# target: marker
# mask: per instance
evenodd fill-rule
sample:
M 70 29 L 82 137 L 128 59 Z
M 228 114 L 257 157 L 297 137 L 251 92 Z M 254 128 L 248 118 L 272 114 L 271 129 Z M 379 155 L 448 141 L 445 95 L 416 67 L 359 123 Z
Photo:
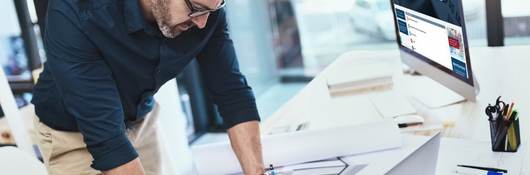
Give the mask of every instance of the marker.
M 508 171 L 503 169 L 494 168 L 488 167 L 481 167 L 477 166 L 465 165 L 458 165 L 456 166 L 466 168 L 477 169 L 486 171 L 497 172 L 508 173 Z

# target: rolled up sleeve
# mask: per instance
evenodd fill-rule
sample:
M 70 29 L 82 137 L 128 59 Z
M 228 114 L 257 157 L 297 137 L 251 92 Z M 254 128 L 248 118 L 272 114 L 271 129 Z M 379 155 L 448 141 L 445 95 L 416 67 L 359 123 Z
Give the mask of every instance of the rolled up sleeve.
M 206 86 L 212 97 L 214 102 L 218 107 L 226 128 L 230 128 L 237 124 L 249 121 L 259 121 L 260 119 L 257 109 L 254 95 L 251 88 L 248 84 L 245 77 L 240 71 L 239 66 L 234 48 L 233 43 L 228 34 L 228 28 L 224 11 L 221 10 L 217 20 L 219 19 L 215 32 L 203 51 L 198 55 L 198 60 L 203 77 L 204 77 Z
M 81 29 L 80 21 L 73 15 L 54 9 L 50 9 L 48 13 L 47 25 L 45 40 L 45 46 L 47 53 L 47 61 L 44 68 L 50 71 L 55 81 L 61 96 L 62 102 L 68 114 L 74 117 L 79 129 L 83 136 L 88 149 L 93 158 L 92 167 L 98 170 L 108 170 L 126 163 L 139 156 L 128 139 L 126 134 L 124 122 L 124 114 L 118 91 L 111 71 L 97 49 Z

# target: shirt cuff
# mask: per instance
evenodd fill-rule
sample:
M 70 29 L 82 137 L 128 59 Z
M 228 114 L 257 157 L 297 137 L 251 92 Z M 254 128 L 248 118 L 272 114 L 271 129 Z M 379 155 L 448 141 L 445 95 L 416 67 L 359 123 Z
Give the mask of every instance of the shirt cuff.
M 223 122 L 226 129 L 228 129 L 238 124 L 250 121 L 260 121 L 259 113 L 258 113 L 257 109 L 254 105 L 253 107 L 249 107 L 224 115 L 227 117 L 223 117 Z
M 91 167 L 97 170 L 104 171 L 112 169 L 129 162 L 133 160 L 138 157 L 138 154 L 128 139 L 125 133 L 101 143 L 87 147 L 94 159 L 92 163 Z

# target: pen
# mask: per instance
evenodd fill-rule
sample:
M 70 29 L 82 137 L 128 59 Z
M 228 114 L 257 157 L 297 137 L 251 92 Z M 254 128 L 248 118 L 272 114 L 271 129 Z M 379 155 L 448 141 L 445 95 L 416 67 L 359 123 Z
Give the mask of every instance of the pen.
M 508 120 L 511 116 L 513 112 L 515 103 L 513 102 L 512 102 L 509 107 L 507 115 L 506 116 Z
M 488 167 L 481 167 L 477 166 L 465 165 L 456 165 L 459 167 L 469 168 L 473 169 L 477 169 L 481 170 L 490 171 L 497 172 L 508 173 L 508 171 L 503 169 L 494 168 Z
M 271 163 L 269 167 L 270 168 L 266 168 L 266 172 L 265 175 L 276 175 L 276 173 L 274 169 L 274 167 Z
M 291 169 L 285 167 L 277 168 L 276 168 L 271 165 L 270 166 L 270 167 L 265 169 L 266 172 L 263 174 L 261 175 L 289 175 L 293 174 L 294 171 Z
M 404 123 L 398 124 L 398 127 L 401 128 L 405 128 L 415 126 L 422 125 L 422 123 L 420 122 L 416 122 L 418 123 Z

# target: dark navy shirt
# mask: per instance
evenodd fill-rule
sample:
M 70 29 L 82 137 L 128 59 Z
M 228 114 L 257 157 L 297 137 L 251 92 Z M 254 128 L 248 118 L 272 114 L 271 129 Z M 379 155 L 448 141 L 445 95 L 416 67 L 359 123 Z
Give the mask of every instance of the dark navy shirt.
M 165 82 L 176 77 L 192 59 L 197 59 L 206 85 L 228 128 L 242 122 L 259 120 L 253 93 L 240 71 L 232 41 L 229 37 L 225 12 L 220 10 L 211 14 L 204 29 L 191 29 L 172 39 L 163 37 L 156 25 L 144 20 L 138 0 L 50 0 L 47 17 L 46 31 L 44 40 L 47 58 L 43 71 L 34 90 L 33 104 L 35 104 L 36 112 L 41 121 L 52 128 L 65 131 L 81 131 L 89 151 L 94 159 L 92 167 L 99 170 L 108 170 L 130 161 L 139 156 L 127 138 L 125 122 L 138 120 L 152 109 L 154 102 L 152 97 Z

